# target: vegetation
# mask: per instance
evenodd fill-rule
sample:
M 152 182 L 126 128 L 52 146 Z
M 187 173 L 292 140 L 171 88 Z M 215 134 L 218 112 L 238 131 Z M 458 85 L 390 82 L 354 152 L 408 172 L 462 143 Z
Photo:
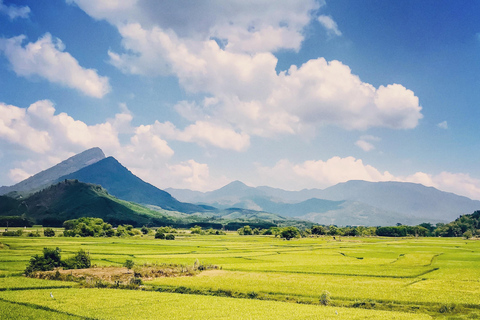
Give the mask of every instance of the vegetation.
M 96 236 L 96 237 L 103 236 L 110 237 L 115 235 L 115 231 L 113 229 L 111 224 L 106 223 L 100 218 L 83 217 L 78 219 L 68 220 L 63 223 L 64 229 L 65 227 L 64 236 L 68 237 L 81 236 L 79 237 Z
M 54 237 L 55 235 L 55 231 L 51 228 L 46 228 L 44 231 L 44 236 L 47 237 Z
M 273 302 L 296 307 L 291 318 L 303 318 L 303 307 L 315 308 L 317 317 L 310 318 L 335 317 L 335 309 L 345 319 L 367 316 L 372 319 L 393 318 L 418 319 L 443 316 L 459 319 L 474 319 L 475 314 L 480 314 L 480 284 L 473 280 L 480 278 L 480 270 L 477 257 L 480 252 L 480 242 L 451 238 L 392 238 L 335 236 L 323 235 L 282 241 L 274 236 L 241 236 L 236 233 L 216 236 L 200 235 L 178 232 L 175 241 L 154 241 L 152 236 L 118 238 L 113 241 L 108 238 L 83 238 L 47 237 L 33 238 L 17 237 L 3 238 L 0 253 L 0 273 L 10 277 L 0 279 L 0 288 L 13 288 L 8 291 L 0 291 L 0 299 L 38 305 L 44 303 L 36 299 L 36 288 L 53 286 L 51 281 L 15 276 L 29 264 L 29 259 L 38 248 L 57 246 L 71 252 L 70 257 L 80 249 L 88 250 L 92 265 L 120 268 L 128 259 L 134 264 L 128 274 L 131 280 L 126 280 L 117 288 L 150 290 L 159 297 L 160 292 L 171 298 L 180 293 L 189 293 L 181 299 L 194 298 L 198 301 L 208 297 L 219 311 L 226 306 L 221 297 L 241 298 L 233 301 L 257 301 L 259 308 Z M 68 306 L 68 297 L 80 299 L 75 288 L 40 290 L 38 297 L 52 302 L 48 306 L 54 310 L 63 310 L 75 315 L 86 316 L 91 308 L 79 310 Z M 96 279 L 89 275 L 90 269 L 73 272 L 89 297 L 97 294 L 92 287 L 116 288 L 114 279 L 108 280 Z M 60 270 L 60 276 L 54 271 L 43 272 L 47 277 L 35 272 L 36 277 L 67 280 L 72 271 L 63 271 L 57 255 L 66 253 L 49 249 L 46 255 Z M 222 268 L 203 272 L 200 277 L 185 270 L 208 269 L 208 265 L 218 265 Z M 108 296 L 116 302 L 126 290 L 107 290 Z M 71 282 L 58 282 L 55 286 L 72 286 Z M 144 299 L 125 300 L 124 304 L 128 305 Z M 51 291 L 56 299 L 48 300 Z M 111 308 L 105 308 L 106 315 L 112 312 Z M 24 289 L 17 293 L 16 287 Z
M 91 261 L 88 253 L 83 250 L 79 250 L 74 256 L 62 261 L 60 252 L 62 251 L 57 247 L 56 249 L 46 248 L 43 249 L 43 256 L 37 254 L 32 257 L 29 262 L 24 272 L 28 276 L 32 275 L 35 271 L 50 271 L 56 269 L 54 268 L 62 267 L 65 269 L 76 269 L 89 268 L 91 265 Z

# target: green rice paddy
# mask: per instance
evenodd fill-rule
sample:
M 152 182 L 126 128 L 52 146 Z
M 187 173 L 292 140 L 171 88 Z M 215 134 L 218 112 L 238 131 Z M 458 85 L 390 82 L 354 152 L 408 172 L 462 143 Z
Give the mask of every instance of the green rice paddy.
M 330 237 L 308 238 L 287 241 L 271 236 L 241 236 L 232 233 L 221 236 L 205 236 L 178 234 L 175 241 L 156 240 L 151 237 L 113 238 L 14 238 L 0 237 L 0 319 L 7 319 L 44 319 L 294 319 L 480 319 L 480 241 L 455 238 L 343 238 L 334 240 Z M 129 258 L 137 264 L 152 263 L 170 263 L 192 265 L 197 260 L 204 264 L 214 264 L 222 269 L 205 271 L 193 277 L 166 277 L 144 282 L 143 290 L 81 288 L 77 283 L 25 278 L 21 274 L 32 255 L 41 253 L 44 247 L 62 248 L 62 257 L 68 257 L 80 249 L 89 251 L 93 265 L 120 266 Z M 327 307 L 320 304 L 320 297 L 325 290 L 329 292 L 330 302 Z

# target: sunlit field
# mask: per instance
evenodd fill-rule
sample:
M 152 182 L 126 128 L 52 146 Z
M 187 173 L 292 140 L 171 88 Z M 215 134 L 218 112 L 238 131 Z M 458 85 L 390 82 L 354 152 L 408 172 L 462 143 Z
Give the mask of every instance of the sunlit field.
M 52 238 L 0 237 L 0 318 L 5 319 L 65 319 L 214 319 L 328 319 L 336 317 L 342 319 L 480 319 L 480 241 L 455 238 L 338 238 L 326 237 L 295 239 L 288 241 L 270 236 L 241 236 L 231 233 L 225 235 L 203 235 L 177 234 L 174 241 L 155 239 L 151 236 L 122 238 Z M 26 278 L 21 275 L 31 256 L 41 253 L 44 247 L 61 249 L 62 257 L 68 257 L 80 249 L 87 250 L 96 266 L 122 266 L 128 258 L 138 265 L 147 263 L 192 265 L 197 261 L 218 266 L 218 270 L 206 270 L 194 276 L 174 277 L 161 277 L 146 281 L 138 290 L 86 288 L 80 283 Z M 322 294 L 328 296 L 328 302 L 321 303 Z

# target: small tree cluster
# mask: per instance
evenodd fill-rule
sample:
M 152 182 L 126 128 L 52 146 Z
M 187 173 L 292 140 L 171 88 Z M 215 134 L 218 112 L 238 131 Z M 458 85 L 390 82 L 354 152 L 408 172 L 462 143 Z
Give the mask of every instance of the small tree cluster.
M 203 228 L 197 225 L 191 228 L 190 229 L 191 234 L 195 234 L 204 235 L 205 233 L 205 231 L 201 229 Z
M 112 225 L 104 222 L 102 218 L 98 218 L 83 217 L 78 219 L 68 220 L 63 223 L 64 229 L 65 227 L 64 236 L 69 237 L 76 237 L 74 236 L 87 237 L 91 236 L 94 237 L 110 237 L 115 235 L 115 230 L 113 230 Z
M 36 271 L 50 271 L 56 269 L 54 268 L 62 267 L 65 269 L 77 269 L 88 268 L 91 266 L 90 255 L 83 250 L 78 251 L 74 256 L 67 259 L 63 261 L 61 259 L 61 249 L 57 247 L 56 249 L 46 248 L 43 249 L 43 255 L 34 255 L 30 260 L 25 270 L 25 273 L 27 276 L 31 274 Z
M 55 235 L 55 231 L 51 228 L 48 228 L 44 229 L 44 236 L 47 237 L 54 237 Z

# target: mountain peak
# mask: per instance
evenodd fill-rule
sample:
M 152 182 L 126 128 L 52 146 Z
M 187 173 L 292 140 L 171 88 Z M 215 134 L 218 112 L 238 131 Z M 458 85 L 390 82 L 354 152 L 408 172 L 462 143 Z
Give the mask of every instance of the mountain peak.
M 50 168 L 36 174 L 10 187 L 0 187 L 0 195 L 14 191 L 21 192 L 28 192 L 37 190 L 50 184 L 60 177 L 72 173 L 97 162 L 105 158 L 105 155 L 101 149 L 96 147 L 84 151 L 69 158 Z

